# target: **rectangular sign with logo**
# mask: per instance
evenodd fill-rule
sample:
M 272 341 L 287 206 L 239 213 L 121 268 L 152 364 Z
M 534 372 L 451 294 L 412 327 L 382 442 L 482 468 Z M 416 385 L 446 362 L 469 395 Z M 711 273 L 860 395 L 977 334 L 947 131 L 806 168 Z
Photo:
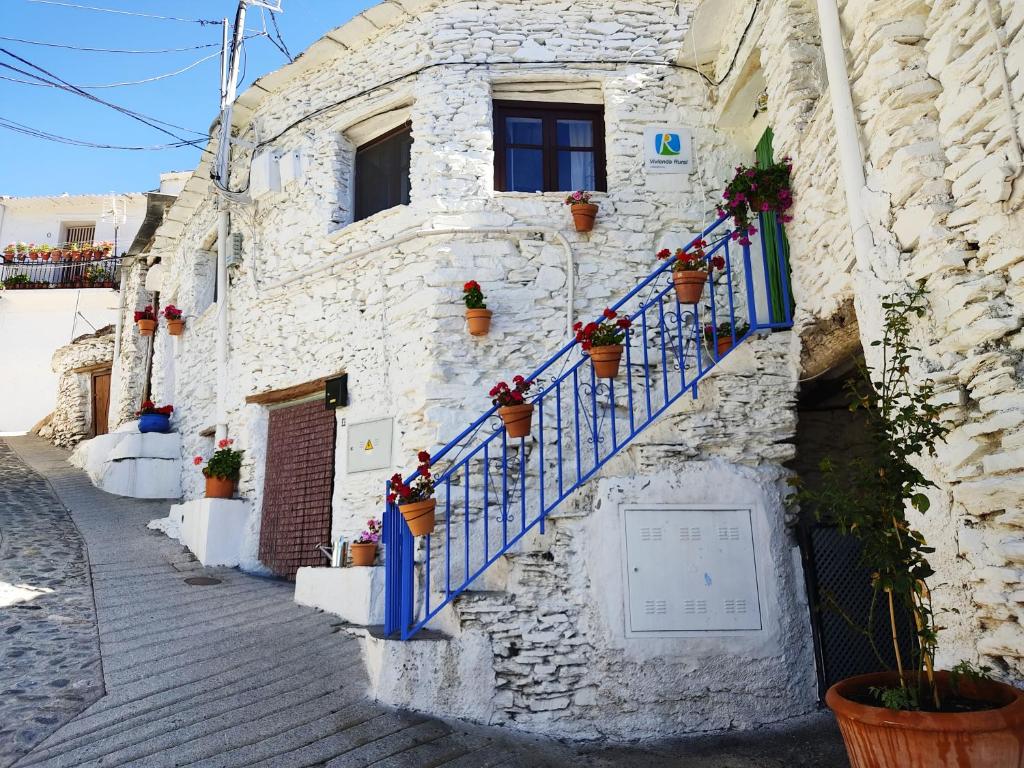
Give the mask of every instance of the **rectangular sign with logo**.
M 684 127 L 650 126 L 644 130 L 644 167 L 648 173 L 690 173 L 692 160 L 692 144 L 690 131 Z

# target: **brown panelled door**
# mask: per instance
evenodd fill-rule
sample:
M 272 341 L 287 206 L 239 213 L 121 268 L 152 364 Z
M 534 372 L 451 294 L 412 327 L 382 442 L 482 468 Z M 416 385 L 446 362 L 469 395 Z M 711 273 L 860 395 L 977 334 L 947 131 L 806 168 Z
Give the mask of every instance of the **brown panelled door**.
M 92 378 L 92 418 L 93 434 L 97 436 L 108 433 L 110 384 L 111 376 L 111 370 L 104 370 L 93 373 Z
M 260 560 L 275 573 L 292 580 L 300 566 L 325 564 L 315 545 L 329 542 L 331 523 L 331 500 L 333 488 L 336 424 L 335 412 L 326 410 L 322 398 L 271 410 L 269 415 L 268 444 L 259 553 Z

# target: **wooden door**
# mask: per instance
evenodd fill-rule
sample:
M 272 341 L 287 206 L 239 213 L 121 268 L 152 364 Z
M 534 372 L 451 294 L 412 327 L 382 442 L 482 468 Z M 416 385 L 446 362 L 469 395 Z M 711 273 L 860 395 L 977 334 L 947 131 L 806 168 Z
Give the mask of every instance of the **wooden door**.
M 298 567 L 323 565 L 325 561 L 315 545 L 329 543 L 331 527 L 331 505 L 333 490 L 336 429 L 335 412 L 325 409 L 323 397 L 270 410 L 259 553 L 259 560 L 278 575 L 293 580 Z
M 93 435 L 108 434 L 110 384 L 111 376 L 111 370 L 97 371 L 92 376 L 92 417 Z

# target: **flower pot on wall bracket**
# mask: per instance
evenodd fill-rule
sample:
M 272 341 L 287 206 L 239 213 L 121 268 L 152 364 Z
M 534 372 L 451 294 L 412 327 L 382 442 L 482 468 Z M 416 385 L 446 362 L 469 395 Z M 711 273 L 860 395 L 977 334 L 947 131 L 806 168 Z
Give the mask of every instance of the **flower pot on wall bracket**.
M 229 499 L 233 496 L 237 482 L 237 479 L 208 476 L 205 479 L 205 494 L 206 498 L 218 498 Z
M 170 432 L 170 418 L 167 414 L 151 413 L 144 413 L 139 418 L 139 432 L 144 433 L 156 432 L 157 433 L 165 433 Z
M 492 311 L 487 309 L 466 309 L 465 314 L 469 334 L 473 336 L 483 336 L 488 334 L 491 322 L 492 315 Z
M 681 270 L 673 272 L 673 282 L 679 303 L 696 304 L 700 299 L 708 279 L 708 273 L 700 270 Z
M 185 320 L 166 320 L 168 334 L 172 336 L 178 336 L 182 334 L 185 324 Z
M 423 536 L 432 532 L 435 524 L 436 499 L 430 498 L 422 501 L 398 505 L 399 510 L 406 522 L 413 536 Z
M 826 702 L 836 716 L 845 743 L 852 768 L 1020 768 L 1024 754 L 1024 692 L 1005 684 L 990 680 L 977 680 L 960 676 L 954 693 L 949 672 L 936 672 L 936 682 L 943 700 L 954 697 L 963 701 L 985 702 L 990 708 L 961 711 L 941 712 L 895 710 L 864 703 L 873 700 L 869 689 L 873 687 L 891 688 L 898 685 L 897 673 L 876 673 L 849 678 L 833 685 L 826 694 Z
M 508 437 L 513 438 L 523 438 L 530 434 L 532 424 L 533 404 L 522 404 L 520 405 L 511 405 L 498 408 L 498 413 L 504 424 Z
M 621 359 L 624 349 L 622 345 L 608 345 L 590 348 L 589 353 L 594 369 L 596 378 L 615 378 L 618 374 Z
M 574 223 L 577 232 L 589 232 L 593 229 L 598 209 L 597 205 L 590 203 L 584 204 L 572 204 L 570 208 Z
M 359 567 L 372 566 L 376 558 L 377 548 L 377 544 L 372 542 L 360 543 L 358 542 L 350 544 L 349 549 L 351 556 L 351 565 Z
M 157 325 L 157 320 L 141 319 L 136 321 L 140 336 L 153 336 Z

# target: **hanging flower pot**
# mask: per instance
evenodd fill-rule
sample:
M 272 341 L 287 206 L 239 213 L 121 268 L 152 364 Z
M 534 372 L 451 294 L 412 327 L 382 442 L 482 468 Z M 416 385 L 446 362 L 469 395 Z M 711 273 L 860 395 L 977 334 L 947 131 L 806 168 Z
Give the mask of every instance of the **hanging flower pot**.
M 709 323 L 704 326 L 703 335 L 709 351 L 714 346 L 717 360 L 721 358 L 733 347 L 733 325 L 727 321 L 718 325 L 717 329 Z M 735 332 L 735 337 L 737 341 L 741 340 L 749 330 L 749 324 L 745 322 L 736 323 Z
M 574 324 L 573 329 L 576 334 L 576 339 L 585 353 L 590 355 L 596 378 L 613 378 L 617 376 L 623 351 L 622 343 L 626 338 L 631 322 L 628 317 L 619 317 L 615 311 L 606 307 L 599 322 L 592 322 L 584 326 L 580 321 Z
M 657 253 L 657 258 L 662 259 L 673 258 L 672 278 L 679 304 L 694 304 L 699 301 L 709 277 L 709 273 L 714 269 L 724 269 L 725 263 L 721 256 L 708 257 L 703 249 L 708 245 L 704 240 L 697 239 L 691 245 L 692 251 L 680 248 L 673 252 L 666 248 Z
M 431 465 L 430 454 L 421 450 L 418 454 L 419 463 L 416 478 L 407 485 L 400 474 L 394 474 L 390 481 L 391 491 L 387 498 L 388 502 L 397 506 L 413 536 L 422 536 L 430 534 L 434 530 L 436 501 L 433 497 L 434 484 L 430 469 Z
M 430 534 L 435 526 L 436 499 L 431 498 L 422 501 L 402 504 L 398 505 L 399 510 L 406 522 L 413 536 L 422 536 Z
M 515 438 L 521 438 L 526 436 L 530 433 L 534 406 L 525 402 L 525 395 L 533 385 L 533 380 L 527 380 L 522 376 L 518 375 L 513 378 L 514 388 L 510 388 L 504 381 L 498 383 L 490 390 L 489 394 L 492 399 L 492 404 L 498 406 L 497 412 L 504 424 L 508 437 Z
M 134 312 L 134 319 L 139 330 L 140 336 L 153 336 L 157 323 L 156 316 L 151 305 L 147 305 L 143 310 Z M 80 281 L 76 280 L 76 284 Z
M 608 346 L 593 347 L 588 351 L 594 368 L 596 378 L 615 378 L 618 374 L 624 347 L 620 345 L 606 345 Z
M 168 304 L 161 312 L 166 322 L 169 335 L 174 336 L 181 335 L 185 322 L 182 318 L 183 312 L 172 304 Z
M 463 297 L 466 307 L 465 316 L 469 333 L 473 336 L 485 336 L 489 331 L 492 312 L 486 308 L 483 294 L 479 284 L 474 280 L 470 280 L 463 285 Z
M 239 479 L 243 452 L 232 448 L 234 440 L 225 438 L 220 440 L 217 444 L 217 449 L 213 454 L 202 471 L 205 478 L 205 494 L 207 498 L 232 498 Z M 193 460 L 194 464 L 198 466 L 203 463 L 203 457 L 196 455 Z
M 591 193 L 584 190 L 579 190 L 570 194 L 566 197 L 565 204 L 569 206 L 573 219 L 576 232 L 588 232 L 592 231 L 598 210 L 598 205 L 591 203 Z

